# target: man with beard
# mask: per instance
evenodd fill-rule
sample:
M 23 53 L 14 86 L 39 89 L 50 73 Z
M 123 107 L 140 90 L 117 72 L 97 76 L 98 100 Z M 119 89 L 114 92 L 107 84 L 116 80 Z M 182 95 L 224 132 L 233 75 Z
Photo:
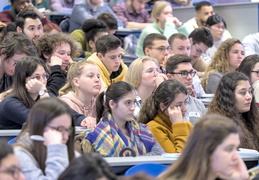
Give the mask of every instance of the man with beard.
M 82 24 L 86 21 L 85 20 L 93 18 L 97 18 L 99 14 L 103 13 L 104 12 L 108 12 L 110 13 L 117 19 L 119 27 L 122 27 L 123 25 L 123 24 L 120 20 L 114 13 L 107 3 L 106 3 L 102 0 L 85 0 L 82 3 L 74 5 L 72 13 L 70 19 L 69 24 L 69 33 L 70 33 L 77 29 L 81 29 Z
M 135 28 L 142 29 L 144 28 L 152 22 L 152 21 L 149 14 L 145 8 L 145 5 L 148 0 L 127 0 L 127 2 L 122 2 L 112 8 L 115 13 L 120 19 L 123 23 L 125 28 Z
M 186 27 L 188 32 L 190 33 L 195 29 L 199 27 L 204 27 L 207 20 L 210 16 L 215 15 L 215 13 L 213 7 L 211 3 L 207 1 L 202 1 L 198 3 L 195 6 L 196 15 L 185 23 L 184 23 Z M 231 38 L 231 36 L 229 32 L 225 28 L 224 34 L 223 32 L 223 37 L 224 39 Z
M 43 32 L 43 28 L 42 23 L 36 13 L 32 11 L 22 11 L 18 13 L 18 14 L 15 21 L 16 25 L 16 29 L 18 33 L 19 32 L 23 33 L 31 40 L 35 43 Z
M 24 11 L 34 11 L 39 17 L 43 25 L 47 24 L 52 22 L 42 13 L 35 7 L 33 5 L 30 0 L 10 0 L 11 5 L 12 7 L 11 9 L 0 12 L 0 24 L 9 24 L 10 22 L 14 22 L 16 18 L 16 16 L 19 12 Z

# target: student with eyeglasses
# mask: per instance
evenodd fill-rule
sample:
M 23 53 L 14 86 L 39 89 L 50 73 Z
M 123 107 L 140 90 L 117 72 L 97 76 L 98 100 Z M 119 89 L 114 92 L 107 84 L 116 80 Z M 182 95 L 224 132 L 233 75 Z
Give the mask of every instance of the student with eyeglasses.
M 213 94 L 214 94 L 216 90 L 220 80 L 223 76 L 224 75 L 229 72 L 234 72 L 239 66 L 245 57 L 244 47 L 243 46 L 240 40 L 239 40 L 235 38 L 230 38 L 221 43 L 221 44 L 218 48 L 213 57 L 211 63 L 208 67 L 203 77 L 202 84 L 203 87 L 206 93 Z
M 146 36 L 152 33 L 158 33 L 163 35 L 167 38 L 169 38 L 172 34 L 177 33 L 182 33 L 188 36 L 188 32 L 184 24 L 178 20 L 178 18 L 173 16 L 173 12 L 172 7 L 170 3 L 166 1 L 156 1 L 153 8 L 151 13 L 151 17 L 154 23 L 151 24 L 144 28 L 141 33 L 138 41 L 136 53 L 137 56 L 140 57 L 144 56 L 143 42 Z
M 187 120 L 194 124 L 198 121 L 199 118 L 203 116 L 203 115 L 206 111 L 206 109 L 204 105 L 200 100 L 195 97 L 197 97 L 196 92 L 193 86 L 193 78 L 196 74 L 196 72 L 193 67 L 191 63 L 192 58 L 186 55 L 178 54 L 179 55 L 174 55 L 169 58 L 166 63 L 166 74 L 169 80 L 170 79 L 174 79 L 181 83 L 187 88 L 188 92 L 188 97 L 186 101 L 187 111 L 185 114 L 185 120 Z
M 155 138 L 160 144 L 164 150 L 168 153 L 179 153 L 181 152 L 188 137 L 193 126 L 189 121 L 184 120 L 184 117 L 187 111 L 186 100 L 187 102 L 188 94 L 186 87 L 177 81 L 170 79 L 172 80 L 167 80 L 161 83 L 152 94 L 144 103 L 140 111 L 138 118 L 138 122 L 148 125 Z
M 7 143 L 3 141 L 0 141 L 0 180 L 25 180 L 25 176 L 24 175 L 21 171 L 17 157 L 15 155 L 11 146 L 7 145 Z
M 57 179 L 60 174 L 64 171 L 69 164 L 69 162 L 73 160 L 75 156 L 74 146 L 75 124 L 71 111 L 68 105 L 57 98 L 45 98 L 38 101 L 33 108 L 32 108 L 25 126 L 18 136 L 14 144 L 14 151 L 20 163 L 21 169 L 27 179 Z
M 253 87 L 253 92 L 255 99 L 256 102 L 259 108 L 259 55 L 255 54 L 256 55 L 250 55 L 244 58 L 244 59 L 241 63 L 237 71 L 242 72 L 249 77 L 251 83 Z

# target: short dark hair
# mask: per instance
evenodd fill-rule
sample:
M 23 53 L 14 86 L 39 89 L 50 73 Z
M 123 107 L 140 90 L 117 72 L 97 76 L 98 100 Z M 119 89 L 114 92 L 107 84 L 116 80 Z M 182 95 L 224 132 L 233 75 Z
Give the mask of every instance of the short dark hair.
M 168 40 L 170 47 L 171 45 L 175 39 L 187 40 L 185 39 L 189 38 L 185 35 L 181 33 L 176 33 L 172 35 L 171 35 Z
M 177 68 L 178 64 L 183 63 L 191 63 L 192 58 L 186 55 L 181 54 L 177 54 L 175 55 L 174 55 L 170 57 L 169 58 L 166 63 L 166 73 L 169 73 L 170 74 Z
M 97 53 L 101 53 L 103 56 L 109 51 L 116 49 L 122 45 L 121 40 L 117 37 L 113 35 L 105 35 L 103 36 L 102 36 L 97 40 L 95 46 L 96 44 L 96 51 Z
M 217 24 L 221 22 L 224 24 L 225 28 L 227 28 L 226 22 L 225 22 L 224 18 L 217 14 L 211 16 L 207 19 L 206 24 L 207 26 L 211 26 Z
M 94 39 L 96 35 L 100 32 L 108 32 L 106 24 L 104 22 L 97 19 L 89 19 L 85 20 L 85 21 L 82 26 L 82 30 L 84 31 L 87 43 L 91 40 L 94 42 L 95 42 L 95 39 Z
M 200 9 L 204 6 L 212 6 L 212 4 L 208 1 L 202 1 L 198 3 L 195 5 L 195 10 L 196 12 L 202 10 Z
M 97 18 L 97 19 L 102 21 L 106 24 L 109 29 L 116 30 L 118 29 L 118 23 L 116 19 L 112 14 L 108 12 L 104 12 L 104 13 L 99 14 Z
M 34 20 L 38 18 L 39 19 L 40 19 L 38 15 L 33 11 L 23 11 L 19 12 L 16 16 L 15 22 L 16 26 L 16 27 L 20 27 L 22 29 L 24 28 L 24 24 L 26 19 L 29 18 L 34 19 Z
M 143 52 L 145 52 L 145 48 L 152 46 L 154 41 L 157 40 L 167 40 L 166 36 L 163 35 L 158 33 L 152 33 L 148 35 L 147 35 L 144 40 L 143 43 Z
M 189 34 L 189 38 L 192 38 L 193 45 L 194 44 L 204 43 L 206 46 L 211 47 L 213 46 L 213 37 L 211 32 L 208 28 L 204 27 L 199 27 L 192 31 L 190 35 Z

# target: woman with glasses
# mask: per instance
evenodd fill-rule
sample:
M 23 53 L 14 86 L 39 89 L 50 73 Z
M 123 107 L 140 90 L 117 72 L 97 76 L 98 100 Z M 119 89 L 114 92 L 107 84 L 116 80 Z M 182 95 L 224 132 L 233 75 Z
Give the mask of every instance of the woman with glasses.
M 211 63 L 207 69 L 203 77 L 202 84 L 203 87 L 206 93 L 210 94 L 214 94 L 216 90 L 220 80 L 224 74 L 225 74 L 229 72 L 234 72 L 238 68 L 245 56 L 244 52 L 244 48 L 240 40 L 239 40 L 235 38 L 229 38 L 220 44 L 219 48 L 218 48 L 213 57 Z
M 2 141 L 0 143 L 0 180 L 25 180 L 25 176 L 24 175 L 21 171 L 18 160 L 13 151 L 12 147 L 6 144 L 6 142 Z
M 227 27 L 225 20 L 220 16 L 216 14 L 209 17 L 206 22 L 206 27 L 209 28 L 212 34 L 213 38 L 213 46 L 211 47 L 201 56 L 204 61 L 209 64 L 211 61 L 211 59 L 219 46 L 225 39 L 223 38 L 223 34 L 225 30 Z
M 179 153 L 181 152 L 188 137 L 192 128 L 192 124 L 190 122 L 183 119 L 187 110 L 186 105 L 187 95 L 187 91 L 186 87 L 182 84 L 175 80 L 167 80 L 162 82 L 158 87 L 152 94 L 144 103 L 140 111 L 138 118 L 139 123 L 147 124 L 156 139 L 167 153 Z
M 44 98 L 35 104 L 31 111 L 26 124 L 22 131 L 18 136 L 16 141 L 14 144 L 14 151 L 20 163 L 21 169 L 27 179 L 57 179 L 59 175 L 63 172 L 75 155 L 74 148 L 74 144 L 75 126 L 74 121 L 72 117 L 71 110 L 67 104 L 56 98 Z
M 145 38 L 148 34 L 155 33 L 163 34 L 164 35 L 168 38 L 173 34 L 178 33 L 182 33 L 188 36 L 188 32 L 184 24 L 177 19 L 177 18 L 173 16 L 173 12 L 172 7 L 170 3 L 166 1 L 156 1 L 152 10 L 151 17 L 154 23 L 153 23 L 149 25 L 144 29 L 142 31 L 139 38 L 137 46 L 136 54 L 139 58 L 140 57 L 144 56 L 143 47 L 143 42 Z
M 130 65 L 125 77 L 125 81 L 132 85 L 136 90 L 136 95 L 135 108 L 133 118 L 136 120 L 138 117 L 138 115 L 144 101 L 151 95 L 154 90 L 154 89 L 158 87 L 160 83 L 167 79 L 166 75 L 159 72 L 159 70 L 160 72 L 159 65 L 156 59 L 146 56 L 144 56 L 133 61 Z
M 230 72 L 223 76 L 220 82 L 216 91 L 213 99 L 210 104 L 208 108 L 208 113 L 217 113 L 232 119 L 238 126 L 242 131 L 242 135 L 240 141 L 240 147 L 245 148 L 259 150 L 259 124 L 258 122 L 259 118 L 259 114 L 258 109 L 256 105 L 249 79 L 247 76 L 240 72 Z
M 45 97 L 49 97 L 48 90 L 46 86 L 47 82 L 48 75 L 47 73 L 48 71 L 45 63 L 37 57 L 28 56 L 23 58 L 17 62 L 13 78 L 13 85 L 12 89 L 10 93 L 0 104 L 0 129 L 21 129 L 23 124 L 26 120 L 29 112 L 37 100 Z
M 253 92 L 255 99 L 256 102 L 259 108 L 259 55 L 255 55 L 257 54 L 253 55 L 250 55 L 245 58 L 242 62 L 237 70 L 238 71 L 243 73 L 248 76 L 253 87 Z

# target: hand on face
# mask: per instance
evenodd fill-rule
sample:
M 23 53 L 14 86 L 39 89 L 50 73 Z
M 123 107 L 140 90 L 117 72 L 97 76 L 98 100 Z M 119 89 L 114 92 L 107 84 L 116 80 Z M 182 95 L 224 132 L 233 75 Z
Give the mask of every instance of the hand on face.
M 91 128 L 92 128 L 96 126 L 96 118 L 90 117 L 85 117 L 87 118 L 83 119 L 80 125 L 84 127 Z
M 46 89 L 46 86 L 40 81 L 36 79 L 30 79 L 26 84 L 25 86 L 28 92 L 32 93 L 33 94 L 38 94 L 40 90 L 45 89 Z
M 57 56 L 51 56 L 49 64 L 50 67 L 51 65 L 51 67 L 56 65 L 60 65 L 61 67 L 62 63 L 62 59 Z
M 31 2 L 29 3 L 28 3 L 25 5 L 21 7 L 21 11 L 34 11 L 34 6 Z
M 3 28 L 7 26 L 8 25 L 0 21 L 0 28 Z
M 46 145 L 47 146 L 55 144 L 62 144 L 62 133 L 56 130 L 48 128 L 43 134 L 44 140 L 45 138 L 44 145 Z
M 159 74 L 158 73 L 155 79 L 156 84 L 156 88 L 157 87 L 164 81 L 168 79 L 166 75 L 162 73 Z
M 228 173 L 230 172 L 222 173 L 224 172 L 218 173 L 218 177 L 221 179 L 230 180 L 249 180 L 249 176 L 246 166 L 244 162 L 241 158 L 242 157 L 238 156 L 237 162 L 233 170 L 233 173 L 231 174 Z
M 178 123 L 183 121 L 182 112 L 181 113 L 181 108 L 179 107 L 173 106 L 175 107 L 169 107 L 167 108 L 167 112 L 171 122 L 172 122 L 172 124 Z

